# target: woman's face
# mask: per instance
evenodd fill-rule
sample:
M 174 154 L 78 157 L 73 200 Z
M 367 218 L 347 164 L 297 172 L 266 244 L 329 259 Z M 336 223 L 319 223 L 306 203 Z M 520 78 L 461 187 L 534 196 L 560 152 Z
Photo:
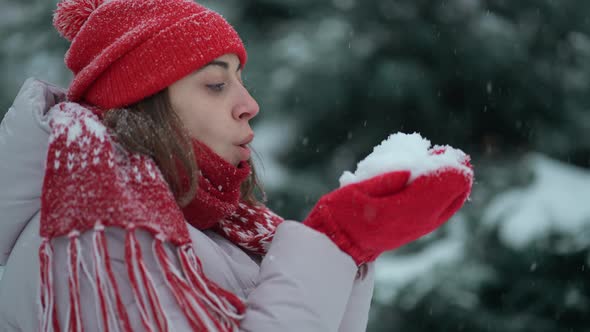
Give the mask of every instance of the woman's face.
M 243 85 L 241 78 L 241 67 L 238 57 L 233 54 L 227 54 L 217 58 L 207 65 L 170 85 L 168 89 L 172 106 L 178 115 L 191 136 L 205 144 L 227 161 L 235 165 L 244 160 L 248 160 L 250 156 L 250 149 L 245 145 L 250 143 L 255 136 L 248 122 L 259 113 L 259 106 Z

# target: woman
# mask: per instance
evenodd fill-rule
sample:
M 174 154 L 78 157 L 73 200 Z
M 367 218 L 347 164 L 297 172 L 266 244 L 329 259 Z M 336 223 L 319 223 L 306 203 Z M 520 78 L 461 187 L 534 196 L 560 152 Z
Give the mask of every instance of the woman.
M 7 265 L 0 287 L 0 325 L 3 331 L 83 331 L 362 331 L 366 327 L 373 286 L 373 262 L 381 253 L 398 247 L 436 229 L 460 208 L 470 192 L 472 178 L 454 169 L 443 170 L 434 177 L 424 176 L 408 185 L 409 171 L 390 172 L 334 191 L 322 197 L 304 222 L 284 221 L 256 200 L 254 193 L 257 183 L 248 146 L 254 134 L 248 122 L 260 112 L 257 104 L 244 87 L 241 78 L 247 54 L 237 33 L 220 15 L 189 0 L 64 0 L 58 4 L 53 25 L 72 43 L 64 60 L 75 76 L 67 92 L 31 78 L 24 85 L 2 123 L 0 134 L 0 211 L 0 263 Z

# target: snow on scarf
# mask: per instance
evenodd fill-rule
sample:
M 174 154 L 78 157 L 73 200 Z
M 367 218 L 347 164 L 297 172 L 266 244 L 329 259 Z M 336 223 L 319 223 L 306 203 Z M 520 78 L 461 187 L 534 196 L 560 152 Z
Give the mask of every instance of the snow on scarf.
M 92 111 L 76 103 L 60 103 L 50 111 L 50 124 L 51 130 L 42 195 L 40 234 L 43 240 L 39 250 L 41 282 L 40 302 L 42 331 L 61 331 L 57 311 L 67 310 L 66 331 L 83 331 L 79 282 L 81 273 L 89 274 L 88 264 L 94 264 L 95 275 L 90 277 L 99 305 L 98 319 L 104 331 L 114 330 L 131 331 L 131 325 L 114 276 L 106 244 L 105 227 L 118 227 L 126 229 L 125 258 L 130 284 L 137 303 L 143 325 L 146 331 L 168 331 L 167 311 L 161 305 L 149 272 L 145 266 L 135 232 L 138 227 L 154 234 L 152 249 L 170 292 L 174 295 L 193 331 L 234 331 L 245 313 L 245 304 L 239 297 L 219 287 L 205 276 L 189 235 L 187 221 L 199 229 L 212 228 L 243 248 L 264 255 L 276 228 L 282 219 L 262 205 L 252 206 L 240 201 L 236 189 L 249 172 L 234 167 L 233 173 L 220 175 L 214 171 L 231 172 L 230 164 L 217 168 L 222 159 L 204 146 L 194 145 L 201 172 L 197 197 L 184 211 L 180 209 L 154 161 L 146 156 L 127 152 L 113 141 L 106 128 Z M 68 308 L 56 308 L 52 268 L 53 248 L 51 239 L 67 235 L 69 242 L 67 251 L 69 302 Z M 79 237 L 82 232 L 93 232 L 93 262 L 84 262 Z M 165 248 L 165 243 L 174 244 L 181 267 L 177 269 Z M 223 184 L 217 184 L 216 179 L 229 179 L 224 184 L 233 184 L 229 193 L 223 191 Z M 212 218 L 219 218 L 218 222 L 212 222 Z

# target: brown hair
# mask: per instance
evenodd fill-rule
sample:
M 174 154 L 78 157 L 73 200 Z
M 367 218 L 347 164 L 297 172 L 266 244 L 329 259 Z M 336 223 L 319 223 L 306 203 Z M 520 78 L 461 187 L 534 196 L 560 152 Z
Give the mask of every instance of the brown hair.
M 184 207 L 194 198 L 197 192 L 198 180 L 197 176 L 199 168 L 193 151 L 191 139 L 177 114 L 173 109 L 169 98 L 168 89 L 164 89 L 160 92 L 144 99 L 137 103 L 123 109 L 113 109 L 106 112 L 102 122 L 113 132 L 119 144 L 130 151 L 150 156 L 155 161 L 169 186 L 179 206 Z M 264 195 L 253 164 L 250 158 L 249 163 L 252 171 L 251 175 L 241 184 L 241 199 L 252 204 L 258 203 L 255 193 L 256 188 Z M 190 185 L 188 189 L 183 188 L 177 162 L 178 160 L 188 176 Z

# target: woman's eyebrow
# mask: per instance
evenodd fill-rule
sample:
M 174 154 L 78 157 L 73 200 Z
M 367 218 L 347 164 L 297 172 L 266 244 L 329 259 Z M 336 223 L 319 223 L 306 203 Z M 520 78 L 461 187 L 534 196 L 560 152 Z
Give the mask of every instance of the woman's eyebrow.
M 219 66 L 227 70 L 229 69 L 229 63 L 224 61 L 216 60 L 214 60 L 212 61 L 203 67 L 203 68 L 211 65 Z M 237 68 L 236 71 L 236 72 L 240 70 L 243 64 L 239 63 Z

